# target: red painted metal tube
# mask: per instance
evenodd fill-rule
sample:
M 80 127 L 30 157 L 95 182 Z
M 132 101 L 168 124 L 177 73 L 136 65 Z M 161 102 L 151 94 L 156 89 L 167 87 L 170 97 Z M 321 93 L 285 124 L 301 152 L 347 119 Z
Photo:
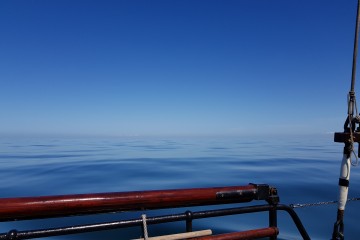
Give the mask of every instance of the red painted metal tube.
M 241 232 L 237 232 L 224 234 L 209 236 L 194 238 L 192 239 L 201 240 L 242 240 L 255 239 L 267 237 L 273 237 L 277 236 L 279 232 L 278 228 L 274 227 L 268 227 L 270 228 L 266 228 L 251 230 Z
M 156 209 L 192 206 L 247 202 L 257 199 L 257 186 L 250 184 L 246 186 L 240 186 L 209 188 L 181 189 L 177 190 L 165 190 L 107 193 L 68 195 L 33 197 L 11 198 L 4 198 L 0 199 L 0 221 L 41 218 L 56 217 L 74 215 L 80 215 L 96 213 L 116 212 L 133 210 Z

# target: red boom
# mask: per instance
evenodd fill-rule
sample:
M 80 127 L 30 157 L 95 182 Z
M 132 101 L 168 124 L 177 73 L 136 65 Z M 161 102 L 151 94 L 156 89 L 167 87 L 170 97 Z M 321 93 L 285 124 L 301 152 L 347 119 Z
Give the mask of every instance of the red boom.
M 246 186 L 220 187 L 214 188 L 203 188 L 170 190 L 142 191 L 128 192 L 87 194 L 50 196 L 13 198 L 6 198 L 0 199 L 0 221 L 19 219 L 28 219 L 74 215 L 97 213 L 114 212 L 132 210 L 157 209 L 166 208 L 218 204 L 248 202 L 258 198 L 257 194 L 259 189 L 254 185 L 250 184 Z

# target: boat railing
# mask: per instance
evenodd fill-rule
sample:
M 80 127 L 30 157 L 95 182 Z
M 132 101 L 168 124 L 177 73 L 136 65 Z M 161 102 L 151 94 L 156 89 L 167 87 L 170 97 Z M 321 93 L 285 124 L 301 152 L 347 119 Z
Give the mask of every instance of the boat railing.
M 249 184 L 244 186 L 239 186 L 204 188 L 124 192 L 67 195 L 11 198 L 0 198 L 0 221 L 4 222 L 50 218 L 107 213 L 177 208 L 246 203 L 258 200 L 264 200 L 267 204 L 227 208 L 218 208 L 201 211 L 187 211 L 180 213 L 168 215 L 145 217 L 133 219 L 123 219 L 118 221 L 47 228 L 27 230 L 11 230 L 0 234 L 0 239 L 25 239 L 47 237 L 107 230 L 139 226 L 143 227 L 144 239 L 156 239 L 158 238 L 148 238 L 146 229 L 148 225 L 181 221 L 185 221 L 185 232 L 193 233 L 193 221 L 197 219 L 258 212 L 269 212 L 269 225 L 263 228 L 231 233 L 225 233 L 217 235 L 203 236 L 194 234 L 188 236 L 194 239 L 254 239 L 268 237 L 273 240 L 277 238 L 279 231 L 277 224 L 277 210 L 289 212 L 303 239 L 310 239 L 298 216 L 291 207 L 279 204 L 279 199 L 276 188 L 270 186 L 266 184 Z M 180 235 L 179 238 L 171 237 L 164 237 L 159 239 L 185 239 L 184 235 Z

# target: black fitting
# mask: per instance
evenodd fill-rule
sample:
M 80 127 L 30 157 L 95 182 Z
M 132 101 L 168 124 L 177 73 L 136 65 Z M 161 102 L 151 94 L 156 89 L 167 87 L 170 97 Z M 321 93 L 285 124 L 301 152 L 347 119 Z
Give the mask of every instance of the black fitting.
M 272 196 L 268 196 L 270 197 L 266 200 L 269 204 L 273 205 L 277 205 L 280 201 L 280 199 L 278 195 L 274 195 Z
M 257 194 L 255 199 L 258 200 L 264 200 L 268 199 L 268 198 L 270 195 L 270 186 L 266 184 L 256 184 L 250 183 L 250 185 L 253 185 L 257 190 Z
M 345 179 L 339 178 L 339 186 L 349 187 L 349 180 Z
M 273 205 L 277 205 L 280 201 L 277 191 L 277 189 L 266 184 L 256 184 L 250 183 L 250 185 L 252 185 L 256 187 L 257 189 L 257 195 L 255 199 L 258 200 L 266 200 L 269 204 Z

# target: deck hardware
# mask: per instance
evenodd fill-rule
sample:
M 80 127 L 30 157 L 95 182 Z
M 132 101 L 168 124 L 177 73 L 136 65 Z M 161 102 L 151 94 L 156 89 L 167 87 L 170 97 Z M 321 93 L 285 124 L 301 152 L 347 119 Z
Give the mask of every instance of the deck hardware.
M 187 207 L 208 206 L 212 205 L 213 210 L 198 211 L 198 209 L 189 210 L 181 213 L 159 216 L 146 216 L 146 222 L 147 226 L 155 224 L 162 224 L 171 222 L 186 221 L 186 229 L 189 233 L 193 231 L 192 222 L 198 219 L 261 212 L 265 212 L 269 213 L 269 225 L 264 229 L 258 229 L 235 233 L 230 233 L 223 235 L 216 235 L 203 238 L 212 240 L 221 239 L 230 239 L 227 237 L 235 237 L 231 239 L 253 239 L 260 234 L 271 239 L 277 239 L 277 235 L 279 231 L 277 225 L 277 211 L 286 211 L 291 217 L 303 239 L 308 240 L 310 239 L 298 216 L 292 208 L 286 205 L 282 205 L 275 201 L 276 204 L 270 204 L 267 198 L 268 203 L 264 205 L 257 205 L 241 207 L 227 208 L 215 208 L 215 205 L 238 204 L 255 201 L 259 198 L 264 198 L 264 195 L 259 197 L 257 195 L 259 190 L 253 183 L 245 186 L 187 189 L 156 191 L 114 193 L 103 193 L 79 195 L 70 195 L 23 198 L 4 198 L 0 199 L 0 205 L 2 205 L 0 217 L 0 221 L 18 221 L 31 219 L 31 214 L 36 217 L 32 219 L 70 216 L 77 215 L 88 215 L 100 213 L 110 213 L 122 211 L 143 211 L 140 209 L 173 209 L 179 207 Z M 29 230 L 12 230 L 7 233 L 0 233 L 0 239 L 10 240 L 38 238 L 116 229 L 139 226 L 140 228 L 144 223 L 144 217 L 136 219 L 125 219 L 109 222 L 57 227 L 52 228 Z M 261 185 L 260 189 L 266 189 L 270 197 L 278 198 L 276 189 L 265 185 Z M 231 193 L 220 196 L 233 196 L 234 191 L 237 198 L 217 198 L 218 192 Z M 159 196 L 167 197 L 159 203 Z M 60 213 L 64 206 L 68 211 Z M 46 207 L 50 211 L 45 211 L 46 215 L 43 214 Z M 29 204 L 32 204 L 32 209 L 28 208 Z M 170 204 L 175 203 L 175 207 Z M 238 196 L 240 191 L 243 193 Z M 124 203 L 124 197 L 127 201 Z M 66 206 L 62 205 L 66 202 Z

